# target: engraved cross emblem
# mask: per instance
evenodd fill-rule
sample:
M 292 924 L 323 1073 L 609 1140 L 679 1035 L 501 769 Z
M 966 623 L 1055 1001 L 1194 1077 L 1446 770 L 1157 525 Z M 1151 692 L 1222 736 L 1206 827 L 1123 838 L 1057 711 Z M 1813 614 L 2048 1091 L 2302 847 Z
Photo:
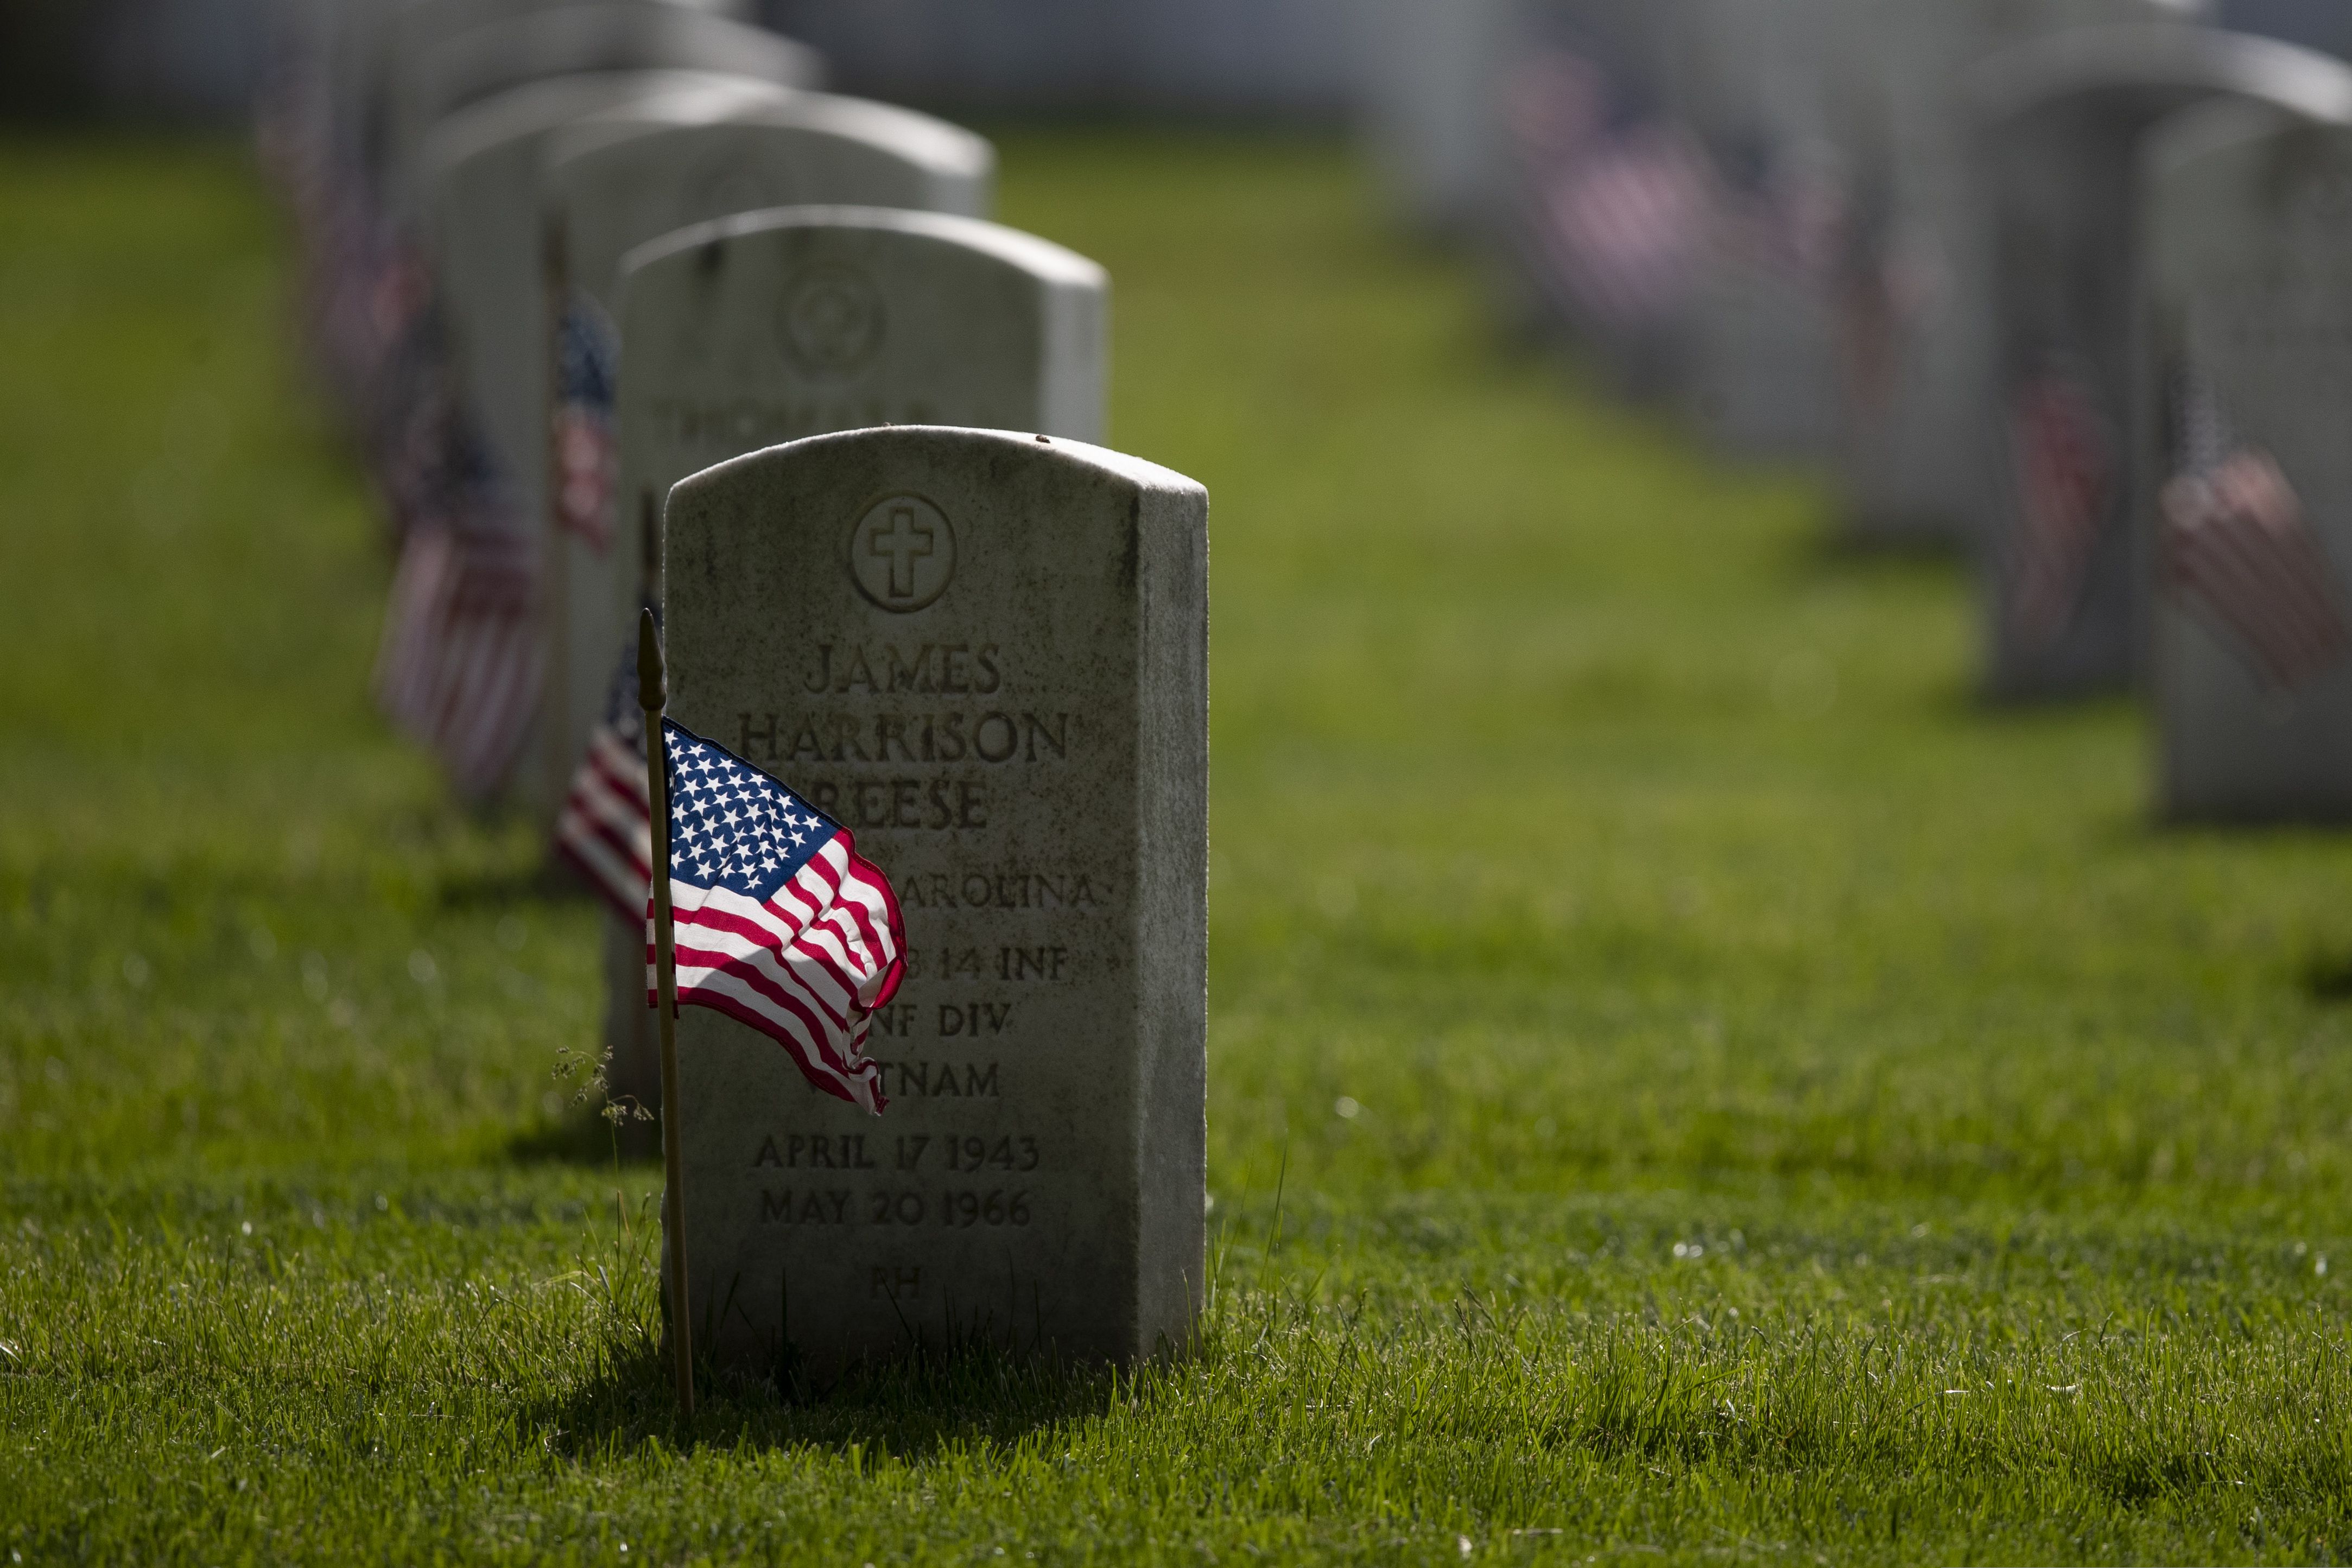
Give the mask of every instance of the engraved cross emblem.
M 934 503 L 918 495 L 900 493 L 869 504 L 851 530 L 847 563 L 860 591 L 876 606 L 895 614 L 913 613 L 936 601 L 951 579 L 957 562 L 958 540 L 954 526 Z
M 918 521 L 912 507 L 900 506 L 891 508 L 887 530 L 875 534 L 868 547 L 871 554 L 889 558 L 888 593 L 891 598 L 909 598 L 915 591 L 916 561 L 934 552 L 934 530 Z

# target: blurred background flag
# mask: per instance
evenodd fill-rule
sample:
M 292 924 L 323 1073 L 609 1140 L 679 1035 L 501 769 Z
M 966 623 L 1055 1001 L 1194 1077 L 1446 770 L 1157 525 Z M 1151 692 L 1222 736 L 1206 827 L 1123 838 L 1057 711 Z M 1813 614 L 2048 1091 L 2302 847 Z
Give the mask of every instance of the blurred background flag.
M 2015 399 L 2011 427 L 2022 523 L 2012 568 L 2018 574 L 2017 611 L 2021 632 L 2032 645 L 2045 645 L 2063 632 L 2077 600 L 2105 516 L 2115 466 L 2110 429 L 2083 376 L 2054 365 L 2030 382 Z
M 698 1005 L 728 1015 L 777 1040 L 815 1087 L 877 1114 L 886 1107 L 878 1065 L 862 1054 L 873 1013 L 890 1001 L 904 974 L 905 938 L 899 906 L 885 875 L 855 852 L 852 835 L 753 766 L 666 719 L 663 727 L 667 761 L 670 883 L 678 1005 Z M 648 915 L 648 1001 L 658 1006 L 654 967 L 659 938 Z
M 2241 652 L 2269 685 L 2291 692 L 2343 662 L 2352 645 L 2335 579 L 2295 494 L 2273 457 L 2237 443 L 2210 388 L 2192 378 L 2176 399 L 2183 470 L 2161 493 L 2163 584 Z
M 542 673 L 542 658 L 534 614 L 538 559 L 532 542 L 514 531 L 441 526 L 420 529 L 405 540 L 395 573 L 376 678 L 379 704 L 400 728 L 440 756 L 459 792 L 476 800 L 492 796 L 508 775 L 523 741 Z
M 562 311 L 558 329 L 558 387 L 553 425 L 558 486 L 553 509 L 556 522 L 600 551 L 610 546 L 612 527 L 607 510 L 618 462 L 613 418 L 616 332 L 593 299 L 575 290 Z

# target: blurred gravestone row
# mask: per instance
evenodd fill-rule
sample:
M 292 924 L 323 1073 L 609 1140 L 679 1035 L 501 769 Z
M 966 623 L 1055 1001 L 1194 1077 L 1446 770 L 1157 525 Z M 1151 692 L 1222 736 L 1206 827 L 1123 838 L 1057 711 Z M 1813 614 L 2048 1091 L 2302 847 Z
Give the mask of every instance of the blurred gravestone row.
M 1981 591 L 1980 683 L 1998 700 L 2045 700 L 2139 688 L 2158 716 L 2160 808 L 2183 819 L 2352 819 L 2351 519 L 2340 430 L 2352 373 L 2339 257 L 2352 205 L 2345 139 L 2352 136 L 2352 5 L 2314 0 L 1377 0 L 1364 26 L 1364 138 L 1397 208 L 1415 227 L 1488 256 L 1507 321 L 1577 347 L 1615 388 L 1671 413 L 1724 455 L 1814 462 L 1833 481 L 1842 530 L 1854 543 L 1954 546 L 1972 554 Z
M 650 1108 L 661 1084 L 646 982 L 652 826 L 634 657 L 641 611 L 666 617 L 676 711 L 831 814 L 899 882 L 908 933 L 906 991 L 871 1017 L 880 1091 L 905 1103 L 887 1141 L 782 1070 L 782 1055 L 737 1019 L 698 1014 L 688 1033 L 699 1303 L 735 1301 L 723 1346 L 828 1371 L 912 1335 L 1047 1340 L 1074 1354 L 1137 1356 L 1183 1333 L 1202 1285 L 1205 886 L 1205 495 L 1179 476 L 1097 447 L 1107 428 L 1108 277 L 1085 257 L 989 221 L 995 154 L 985 140 L 924 114 L 824 92 L 815 53 L 711 4 L 658 0 L 296 0 L 261 107 L 261 145 L 298 223 L 307 347 L 364 460 L 396 562 L 375 679 L 386 714 L 440 758 L 461 796 L 532 819 L 613 908 L 605 936 L 607 1091 Z M 671 566 L 673 492 L 702 497 L 690 579 Z M 717 795 L 683 854 L 708 855 L 737 819 Z

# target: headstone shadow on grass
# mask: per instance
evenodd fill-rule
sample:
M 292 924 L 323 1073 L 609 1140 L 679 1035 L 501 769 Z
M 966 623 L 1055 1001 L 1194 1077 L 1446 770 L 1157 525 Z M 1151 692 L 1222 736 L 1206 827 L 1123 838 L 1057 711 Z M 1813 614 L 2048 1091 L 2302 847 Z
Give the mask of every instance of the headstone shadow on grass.
M 1793 584 L 1809 585 L 1823 581 L 1918 571 L 1948 574 L 1957 581 L 1969 562 L 1964 548 L 1954 539 L 1923 532 L 1865 533 L 1824 527 L 1809 530 L 1780 555 L 1784 577 Z
M 2352 950 L 2341 946 L 2313 951 L 2306 956 L 2300 971 L 2301 986 L 2309 1000 L 2326 1006 L 2341 1006 L 2352 1002 Z
M 568 1104 L 557 1117 L 537 1121 L 509 1136 L 501 1150 L 506 1160 L 518 1165 L 566 1165 L 593 1167 L 657 1161 L 660 1155 L 658 1134 L 648 1117 L 627 1116 L 616 1123 L 600 1100 L 592 1103 Z
M 1048 1350 L 1007 1346 L 1002 1326 L 974 1321 L 969 1335 L 917 1337 L 897 1356 L 856 1364 L 822 1385 L 788 1364 L 761 1370 L 698 1358 L 697 1412 L 689 1428 L 680 1430 L 667 1347 L 651 1333 L 612 1355 L 595 1375 L 525 1413 L 526 1426 L 548 1430 L 550 1448 L 566 1458 L 586 1458 L 652 1438 L 719 1449 L 800 1447 L 914 1460 L 955 1445 L 1014 1442 L 1034 1432 L 1105 1412 L 1132 1393 L 1133 1374 L 1057 1357 Z M 705 1343 L 714 1343 L 717 1315 L 733 1303 L 699 1311 Z

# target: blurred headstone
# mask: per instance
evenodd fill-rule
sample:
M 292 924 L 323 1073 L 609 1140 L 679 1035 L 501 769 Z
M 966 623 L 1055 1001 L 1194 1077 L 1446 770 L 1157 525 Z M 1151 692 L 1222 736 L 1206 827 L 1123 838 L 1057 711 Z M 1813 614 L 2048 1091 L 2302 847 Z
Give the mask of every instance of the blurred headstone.
M 1105 433 L 1108 287 L 1098 267 L 1058 246 L 980 220 L 866 208 L 793 208 L 702 225 L 651 245 L 627 259 L 621 319 L 619 497 L 629 537 L 615 542 L 609 559 L 625 569 L 646 554 L 638 530 L 651 526 L 671 485 L 721 460 L 790 439 L 868 425 L 952 423 L 1092 440 Z M 608 1082 L 648 1106 L 659 1100 L 652 1020 L 627 966 L 642 967 L 642 939 L 616 936 L 608 947 Z M 634 574 L 612 571 L 601 615 L 580 630 L 578 644 L 610 664 L 645 590 Z
M 1431 236 L 1458 238 L 1484 231 L 1494 223 L 1502 191 L 1502 129 L 1497 120 L 1496 85 L 1503 70 L 1513 11 L 1511 0 L 1375 0 L 1363 7 L 1351 40 L 1358 51 L 1358 119 L 1360 133 L 1394 204 L 1412 225 Z
M 677 1021 L 687 1234 L 698 1336 L 728 1364 L 824 1385 L 857 1360 L 989 1342 L 1020 1353 L 1127 1361 L 1184 1349 L 1203 1288 L 1207 495 L 1185 477 L 1111 451 L 1024 434 L 905 427 L 863 430 L 761 451 L 690 477 L 668 498 L 665 567 L 672 717 L 738 751 L 842 823 L 898 890 L 913 957 L 908 977 L 868 1045 L 891 1105 L 878 1120 L 813 1090 L 769 1040 L 721 1015 L 690 1009 Z
M 388 161 L 396 179 L 415 164 L 412 155 L 442 118 L 521 85 L 550 78 L 656 69 L 698 70 L 754 78 L 793 89 L 820 87 L 824 68 L 813 50 L 772 32 L 689 5 L 634 0 L 577 0 L 534 8 L 416 42 L 398 60 L 387 109 L 391 140 Z
M 2352 129 L 2316 126 L 2242 109 L 2193 115 L 2151 138 L 2147 178 L 2150 326 L 2148 429 L 2157 483 L 2140 515 L 2153 538 L 2152 674 L 2159 733 L 2161 810 L 2173 820 L 2352 820 L 2352 601 L 2346 591 L 2352 554 Z
M 1846 176 L 1832 133 L 1827 74 L 1841 20 L 1833 0 L 1685 0 L 1683 38 L 1666 56 L 1674 110 L 1706 151 L 1713 188 L 1685 326 L 1680 401 L 1696 430 L 1719 450 L 1759 457 L 1826 457 L 1834 448 L 1838 425 L 1834 265 Z
M 546 355 L 551 304 L 545 289 L 542 162 L 550 138 L 574 120 L 678 89 L 729 95 L 746 104 L 784 95 L 773 83 L 692 72 L 646 71 L 559 75 L 509 91 L 444 120 L 425 143 L 427 251 L 450 342 L 449 381 L 479 450 L 467 459 L 479 473 L 483 508 L 499 513 L 520 581 L 513 591 L 532 600 L 534 626 L 544 584 L 545 486 L 552 411 Z M 529 810 L 551 817 L 564 781 L 543 763 L 548 749 L 539 737 L 543 661 L 536 658 L 512 676 L 527 722 L 523 734 L 491 737 L 507 746 L 505 767 L 484 759 L 476 789 L 503 786 Z
M 2004 447 L 1983 533 L 1990 692 L 2009 698 L 2056 697 L 2118 688 L 2134 677 L 2145 638 L 2146 575 L 2127 518 L 2135 488 L 2147 477 L 2134 472 L 2136 242 L 2140 225 L 2135 172 L 2143 133 L 2189 106 L 2230 98 L 2267 103 L 2323 120 L 2352 116 L 2352 69 L 2310 50 L 2188 26 L 2079 28 L 2005 52 L 1984 63 L 1977 80 L 1999 332 L 1992 392 Z
M 2155 0 L 1950 0 L 1927 5 L 1899 0 L 1851 0 L 1846 44 L 1836 71 L 1833 110 L 1847 185 L 1835 271 L 1840 407 L 1839 469 L 1847 536 L 1874 543 L 1963 542 L 1987 508 L 1987 455 L 1997 444 L 1984 419 L 1994 356 L 1989 221 L 1971 152 L 1968 85 L 1972 68 L 1994 53 L 2078 26 L 2181 21 L 2181 8 Z

